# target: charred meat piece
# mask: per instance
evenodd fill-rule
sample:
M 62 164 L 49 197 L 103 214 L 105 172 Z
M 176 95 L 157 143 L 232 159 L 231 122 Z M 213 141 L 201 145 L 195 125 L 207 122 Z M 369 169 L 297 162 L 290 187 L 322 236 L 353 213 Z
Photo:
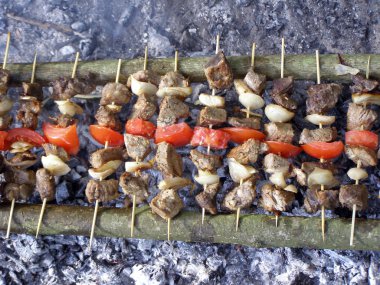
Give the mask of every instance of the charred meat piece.
M 61 160 L 65 162 L 69 161 L 69 156 L 65 149 L 59 146 L 53 144 L 47 143 L 43 144 L 42 145 L 42 146 L 45 152 L 46 156 L 50 155 L 50 154 L 58 156 Z
M 99 202 L 108 202 L 115 199 L 119 196 L 118 189 L 118 181 L 115 179 L 108 179 L 100 181 L 96 180 L 89 180 L 89 181 L 86 187 L 85 193 L 87 198 L 90 203 L 94 202 L 99 199 Z
M 179 118 L 185 118 L 189 116 L 189 106 L 180 100 L 175 97 L 171 96 L 165 96 L 161 103 L 159 115 L 157 119 L 157 126 L 164 127 L 164 126 L 168 126 L 174 124 L 178 121 Z
M 36 185 L 36 175 L 35 171 L 31 170 L 25 170 L 13 168 L 9 168 L 4 172 L 5 179 L 7 183 L 25 184 L 32 185 Z
M 43 99 L 43 95 L 42 86 L 38 83 L 23 82 L 22 84 L 23 92 L 23 96 L 28 96 L 33 97 L 39 101 L 42 101 Z
M 334 209 L 338 207 L 339 205 L 339 191 L 337 190 L 327 190 L 321 191 L 319 186 L 315 186 L 308 189 L 307 188 L 306 195 L 304 202 L 305 210 L 310 213 L 314 213 L 318 211 L 323 206 L 327 209 Z
M 29 151 L 23 151 L 25 152 L 17 153 L 13 156 L 13 157 L 9 159 L 9 163 L 14 165 L 21 164 L 24 162 L 30 161 L 31 162 L 37 162 L 37 155 Z M 30 164 L 29 166 L 31 166 Z
M 205 171 L 213 171 L 221 166 L 221 157 L 217 155 L 211 154 L 204 154 L 194 149 L 190 151 L 190 157 L 193 162 L 197 168 L 197 169 Z
M 318 142 L 329 142 L 334 141 L 337 137 L 337 131 L 335 127 L 327 127 L 325 128 L 319 128 L 311 130 L 307 129 L 303 129 L 303 130 L 300 136 L 299 144 L 308 144 L 308 143 L 317 141 Z
M 141 161 L 151 152 L 150 143 L 148 139 L 144 137 L 136 135 L 128 134 L 126 133 L 124 136 L 124 140 L 127 152 L 129 157 L 133 158 L 132 159 Z
M 68 115 L 62 114 L 61 114 L 57 117 L 50 117 L 50 121 L 51 119 L 58 127 L 65 128 L 70 126 L 76 123 L 76 120 L 72 117 Z
M 13 120 L 12 116 L 8 114 L 7 114 L 3 116 L 0 116 L 0 130 L 7 130 L 12 122 Z
M 20 107 L 16 117 L 18 121 L 20 121 L 22 124 L 24 128 L 35 129 L 37 128 L 38 122 L 38 115 L 40 114 L 41 110 L 41 105 L 40 101 L 36 100 L 20 100 Z
M 123 160 L 123 149 L 120 147 L 110 147 L 105 149 L 105 148 L 97 150 L 90 155 L 89 161 L 93 168 L 98 168 L 110 161 L 117 160 Z
M 278 172 L 284 173 L 285 174 L 289 173 L 290 165 L 291 165 L 289 161 L 287 159 L 275 154 L 271 153 L 269 153 L 264 157 L 263 161 L 263 165 L 265 172 L 272 174 Z
M 360 160 L 361 166 L 365 167 L 372 166 L 376 166 L 377 164 L 377 156 L 375 151 L 374 150 L 367 147 L 362 146 L 346 145 L 345 148 L 345 152 L 348 158 L 357 164 Z
M 378 116 L 376 112 L 376 111 L 370 109 L 360 105 L 354 103 L 350 103 L 348 108 L 347 115 L 347 130 L 359 130 L 361 129 L 366 130 L 370 130 L 375 122 L 376 122 Z
M 150 204 L 151 210 L 162 218 L 167 220 L 167 219 L 175 217 L 181 210 L 184 206 L 184 205 L 176 190 L 171 189 L 167 189 L 159 192 L 152 200 Z
M 379 84 L 380 83 L 376 80 L 371 80 L 367 79 L 360 75 L 353 75 L 352 78 L 354 84 L 351 88 L 352 93 L 361 93 L 370 92 L 377 88 Z
M 248 86 L 255 94 L 260 95 L 262 94 L 264 89 L 265 89 L 266 83 L 266 76 L 255 72 L 254 71 L 252 67 L 250 67 L 244 79 L 244 81 Z
M 149 195 L 148 188 L 148 177 L 146 176 L 134 176 L 128 172 L 124 172 L 120 177 L 120 181 L 119 184 L 122 189 L 124 193 L 124 194 L 132 196 L 132 195 L 136 195 L 136 203 L 139 204 L 145 202 Z
M 60 78 L 52 83 L 53 87 L 52 99 L 57 100 L 66 100 L 71 98 L 76 95 L 81 94 L 86 94 L 90 93 L 94 90 L 95 86 L 88 82 L 91 82 L 91 78 L 82 79 L 78 78 Z
M 254 179 L 249 179 L 240 185 L 236 187 L 226 195 L 223 201 L 223 207 L 231 211 L 235 211 L 239 208 L 241 209 L 248 208 L 252 203 L 256 196 L 256 188 L 254 184 Z
M 175 149 L 171 144 L 164 142 L 158 144 L 155 159 L 157 166 L 158 170 L 162 172 L 165 179 L 168 178 L 172 178 L 178 176 L 182 176 L 183 170 L 183 166 L 182 157 L 177 153 Z
M 8 85 L 10 80 L 10 74 L 9 70 L 4 69 L 0 68 L 0 95 L 6 95 L 8 89 Z
M 205 107 L 200 111 L 198 119 L 198 125 L 205 127 L 207 127 L 210 125 L 216 126 L 225 123 L 227 119 L 227 113 L 225 109 L 218 108 L 214 107 Z
M 118 131 L 122 129 L 122 125 L 117 113 L 113 112 L 111 109 L 106 106 L 100 106 L 97 111 L 95 118 L 98 122 L 99 125 L 102 126 L 110 128 Z
M 287 76 L 289 77 L 280 78 L 273 80 L 273 88 L 271 94 L 271 95 L 276 94 L 288 94 L 293 92 L 293 90 L 294 78 L 291 76 Z
M 332 108 L 334 108 L 342 91 L 342 87 L 340 85 L 333 83 L 328 84 L 318 84 L 310 86 L 307 92 L 308 96 L 307 101 L 306 99 L 307 114 L 323 114 Z
M 40 169 L 36 171 L 36 189 L 39 193 L 42 200 L 45 199 L 48 201 L 51 201 L 55 199 L 55 191 L 56 193 L 55 185 L 55 181 L 54 176 L 50 174 L 50 173 L 47 169 L 43 168 Z
M 277 189 L 274 185 L 270 184 L 264 184 L 261 190 L 261 196 L 260 203 L 263 208 L 268 211 L 273 212 L 279 211 L 280 212 L 286 211 L 290 209 L 293 202 L 295 198 L 295 193 L 279 189 Z
M 149 120 L 155 113 L 157 109 L 156 103 L 155 100 L 155 96 L 145 95 L 147 94 L 143 94 L 138 97 L 138 98 L 135 104 L 134 104 L 132 113 L 130 117 L 131 119 L 135 118 L 139 118 L 143 120 Z
M 257 140 L 253 139 L 250 139 L 240 145 L 235 147 L 228 153 L 227 157 L 229 158 L 233 158 L 238 162 L 242 164 L 245 164 L 254 163 L 257 161 L 258 157 L 261 152 L 261 142 Z
M 271 141 L 276 141 L 288 143 L 292 143 L 292 142 L 294 135 L 294 131 L 291 123 L 281 123 L 271 122 L 264 125 L 264 131 L 266 135 L 266 140 Z
M 121 106 L 128 103 L 129 102 L 132 95 L 131 94 L 129 90 L 124 84 L 112 82 L 113 83 L 108 83 L 103 87 L 101 100 L 100 101 L 100 105 L 107 105 L 112 104 L 112 103 L 116 105 Z
M 280 94 L 274 93 L 276 94 L 271 94 L 271 96 L 274 102 L 279 105 L 291 111 L 295 111 L 297 108 L 297 102 L 291 98 L 290 98 L 288 94 Z
M 228 124 L 229 124 L 235 127 L 245 128 L 256 129 L 256 130 L 260 129 L 260 124 L 261 121 L 259 117 L 240 118 L 236 117 L 229 117 L 228 120 Z
M 133 78 L 137 80 L 138 81 L 150 83 L 156 86 L 159 86 L 160 80 L 160 76 L 150 70 L 141 70 L 137 72 L 133 74 L 132 73 Z
M 307 184 L 307 176 L 305 172 L 301 169 L 293 166 L 291 176 L 293 177 L 295 176 L 298 183 L 302 186 L 306 186 Z
M 3 191 L 3 195 L 8 201 L 12 201 L 13 199 L 16 201 L 25 201 L 29 199 L 32 194 L 35 188 L 31 185 L 25 184 L 7 183 Z
M 210 213 L 214 215 L 217 214 L 216 199 L 216 195 L 219 190 L 220 186 L 219 183 L 214 183 L 216 184 L 212 184 L 206 185 L 206 186 L 202 192 L 198 194 L 195 198 L 199 206 L 204 209 Z
M 161 79 L 159 86 L 159 88 L 172 87 L 188 87 L 190 84 L 188 79 L 184 77 L 181 73 L 173 71 L 166 73 Z
M 358 185 L 354 184 L 352 185 L 342 185 L 340 189 L 339 196 L 339 201 L 342 205 L 342 206 L 352 210 L 354 203 L 356 206 L 358 211 L 364 210 L 367 208 L 368 202 L 368 191 L 365 185 Z
M 228 62 L 223 52 L 219 51 L 218 53 L 209 60 L 205 67 L 205 74 L 208 82 L 211 88 L 220 89 L 227 89 L 231 87 L 233 83 L 233 74 Z

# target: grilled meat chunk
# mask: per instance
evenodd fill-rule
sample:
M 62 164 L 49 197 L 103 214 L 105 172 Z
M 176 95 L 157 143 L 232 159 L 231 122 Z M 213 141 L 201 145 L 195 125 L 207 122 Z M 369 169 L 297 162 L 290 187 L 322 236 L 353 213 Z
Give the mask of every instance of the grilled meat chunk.
M 303 129 L 303 130 L 300 136 L 299 144 L 308 144 L 308 143 L 317 141 L 318 142 L 329 142 L 334 141 L 337 137 L 337 131 L 335 127 L 327 127 L 325 128 L 319 128 L 311 130 L 307 129 Z
M 93 168 L 98 168 L 110 161 L 117 160 L 123 160 L 123 149 L 120 147 L 111 147 L 107 148 L 99 149 L 92 153 L 91 154 L 89 158 L 89 161 Z
M 284 190 L 278 189 L 272 184 L 266 184 L 262 186 L 261 193 L 260 203 L 262 207 L 266 210 L 270 212 L 281 212 L 289 210 L 295 198 L 295 193 Z
M 261 148 L 262 143 L 259 141 L 254 139 L 250 139 L 240 145 L 235 147 L 228 153 L 227 157 L 229 158 L 233 158 L 238 162 L 242 164 L 245 164 L 254 163 L 257 161 L 258 157 L 261 152 L 262 146 Z
M 36 175 L 34 170 L 25 170 L 14 168 L 8 168 L 4 173 L 5 179 L 7 183 L 25 184 L 32 185 L 32 186 L 36 185 Z
M 131 94 L 128 88 L 123 84 L 119 83 L 111 82 L 112 83 L 108 83 L 103 87 L 101 100 L 100 101 L 100 105 L 104 106 L 107 105 L 114 103 L 116 105 L 121 106 L 128 103 L 129 102 L 132 95 Z
M 228 124 L 229 124 L 235 127 L 245 128 L 256 129 L 256 130 L 260 129 L 261 121 L 259 117 L 240 118 L 236 117 L 229 117 L 228 120 Z
M 271 153 L 269 153 L 264 157 L 263 162 L 264 171 L 267 173 L 274 174 L 272 173 L 280 172 L 284 174 L 288 174 L 290 169 L 291 164 L 290 163 L 287 159 L 275 154 Z
M 56 117 L 50 117 L 50 120 L 59 127 L 64 128 L 68 127 L 76 123 L 76 119 L 68 115 L 62 114 L 61 114 Z
M 294 78 L 291 76 L 287 76 L 289 77 L 280 78 L 273 80 L 273 87 L 271 95 L 272 94 L 289 94 L 293 92 L 293 90 Z
M 248 71 L 248 72 L 244 78 L 244 81 L 248 86 L 255 94 L 260 95 L 262 94 L 265 88 L 266 84 L 266 77 L 265 75 L 254 72 L 253 68 L 251 66 Z
M 375 122 L 376 122 L 378 116 L 376 112 L 376 111 L 370 109 L 360 105 L 354 103 L 350 103 L 348 108 L 347 115 L 347 130 L 359 130 L 361 129 L 366 130 L 370 130 Z
M 33 97 L 39 101 L 42 101 L 43 99 L 43 95 L 42 86 L 38 83 L 23 82 L 22 84 L 23 92 L 23 96 L 28 96 Z
M 132 113 L 130 117 L 131 119 L 135 118 L 139 118 L 143 120 L 149 120 L 155 113 L 157 109 L 157 108 L 155 100 L 155 96 L 145 95 L 147 94 L 143 94 L 138 97 L 138 98 L 136 102 L 133 107 Z
M 149 195 L 148 188 L 148 177 L 147 175 L 141 176 L 134 176 L 128 172 L 124 172 L 120 177 L 119 184 L 125 194 L 131 196 L 136 195 L 136 203 L 138 204 L 142 203 L 146 201 Z
M 1 116 L 0 117 L 0 130 L 7 130 L 12 122 L 13 120 L 12 116 L 8 114 Z
M 223 201 L 223 207 L 231 211 L 235 211 L 239 208 L 241 209 L 248 208 L 252 203 L 256 196 L 256 189 L 255 184 L 254 186 L 255 180 L 253 179 L 249 179 L 240 185 L 236 187 L 226 195 Z
M 209 60 L 205 67 L 205 74 L 208 82 L 211 88 L 220 89 L 227 89 L 231 87 L 233 83 L 233 74 L 228 62 L 223 52 L 219 51 L 218 53 Z
M 68 154 L 65 149 L 59 146 L 53 144 L 47 143 L 43 144 L 42 145 L 42 146 L 45 152 L 46 156 L 50 155 L 50 154 L 58 156 L 62 161 L 66 162 L 70 159 Z
M 93 91 L 95 87 L 91 82 L 91 74 L 86 79 L 74 78 L 61 78 L 53 82 L 52 81 L 53 89 L 52 98 L 55 100 L 66 100 L 71 98 L 76 95 L 81 94 L 88 94 Z
M 166 96 L 162 101 L 160 107 L 159 115 L 157 119 L 157 126 L 164 127 L 164 126 L 168 126 L 174 124 L 181 118 L 185 118 L 189 116 L 189 106 L 177 98 L 172 96 Z
M 171 189 L 167 189 L 159 192 L 152 200 L 150 204 L 150 206 L 153 212 L 163 218 L 167 220 L 167 219 L 175 217 L 181 210 L 184 206 L 184 205 L 176 190 Z
M 160 80 L 160 76 L 158 75 L 154 72 L 150 70 L 141 70 L 131 75 L 138 81 L 150 83 L 156 86 L 159 86 Z
M 34 190 L 34 188 L 32 185 L 26 184 L 7 183 L 4 188 L 3 190 L 3 194 L 2 194 L 8 201 L 12 201 L 13 199 L 16 201 L 25 201 L 29 199 L 32 194 Z
M 306 190 L 306 196 L 304 202 L 304 206 L 306 211 L 310 213 L 314 213 L 318 211 L 323 206 L 327 209 L 334 209 L 338 207 L 339 205 L 339 191 L 337 190 L 327 190 L 321 191 L 319 186 L 314 186 Z
M 38 115 L 40 114 L 41 110 L 41 105 L 40 101 L 36 100 L 22 100 L 21 98 L 20 103 L 20 107 L 16 116 L 17 120 L 21 122 L 24 128 L 35 129 L 37 128 L 38 122 Z
M 122 129 L 122 125 L 117 113 L 113 112 L 111 109 L 106 106 L 100 106 L 97 111 L 95 118 L 98 122 L 99 125 L 102 126 L 110 128 L 118 131 Z
M 323 114 L 332 108 L 334 108 L 342 91 L 342 87 L 340 85 L 333 83 L 328 84 L 318 84 L 310 86 L 307 92 L 308 96 L 306 102 L 307 114 Z
M 151 152 L 150 143 L 148 139 L 144 137 L 136 135 L 128 134 L 126 133 L 124 136 L 124 140 L 127 152 L 129 157 L 133 158 L 132 159 L 141 161 Z
M 204 127 L 208 127 L 210 125 L 216 126 L 225 123 L 227 119 L 227 113 L 225 109 L 218 108 L 214 107 L 205 107 L 200 111 L 197 124 Z
M 295 134 L 291 123 L 281 123 L 271 122 L 264 125 L 264 131 L 266 135 L 266 140 L 271 141 L 276 141 L 288 143 L 292 143 Z
M 45 199 L 48 201 L 51 201 L 55 199 L 55 195 L 56 191 L 55 182 L 54 176 L 46 169 L 42 168 L 36 171 L 36 189 L 39 193 L 42 200 Z
M 114 179 L 109 179 L 100 181 L 90 179 L 86 187 L 85 193 L 87 198 L 90 203 L 94 202 L 99 199 L 99 202 L 108 202 L 115 199 L 119 196 L 118 189 L 118 180 Z
M 173 71 L 166 73 L 161 79 L 159 86 L 159 88 L 172 87 L 189 87 L 190 84 L 188 79 L 184 77 L 181 73 Z
M 367 208 L 368 202 L 368 191 L 365 185 L 359 184 L 360 185 L 353 184 L 351 185 L 342 185 L 340 188 L 339 197 L 339 201 L 342 205 L 342 206 L 352 210 L 354 203 L 356 206 L 358 211 L 364 210 Z
M 297 103 L 294 99 L 290 98 L 288 94 L 280 94 L 274 93 L 276 94 L 271 94 L 271 96 L 274 102 L 279 105 L 289 110 L 294 112 L 297 108 Z
M 5 69 L 0 68 L 0 95 L 6 95 L 7 91 L 8 91 L 8 87 L 10 79 L 10 71 Z
M 376 80 L 370 80 L 365 78 L 361 75 L 353 75 L 352 78 L 354 84 L 351 88 L 352 93 L 361 93 L 370 92 L 377 88 L 379 84 L 380 83 Z
M 178 176 L 182 176 L 183 170 L 183 165 L 182 158 L 176 151 L 174 147 L 170 144 L 166 142 L 162 142 L 158 144 L 155 159 L 158 170 L 162 172 L 165 179 L 168 178 L 172 178 Z
M 37 162 L 37 155 L 27 150 L 27 151 L 16 153 L 13 157 L 8 160 L 10 164 L 17 165 L 15 164 L 20 164 L 20 163 L 29 161 L 30 162 L 34 162 L 33 164 Z M 32 165 L 28 165 L 29 168 Z
M 213 215 L 217 214 L 216 197 L 217 192 L 219 191 L 220 186 L 219 182 L 214 184 L 210 184 L 205 186 L 204 190 L 198 194 L 195 198 L 199 206 L 204 209 L 208 212 Z
M 193 163 L 194 163 L 198 170 L 209 171 L 211 172 L 215 170 L 221 166 L 221 157 L 217 155 L 211 154 L 204 154 L 194 149 L 190 151 L 190 157 Z
M 305 172 L 301 169 L 296 167 L 293 167 L 292 170 L 291 177 L 293 177 L 295 176 L 298 183 L 302 186 L 306 186 L 307 184 L 307 176 Z
M 372 166 L 376 166 L 377 164 L 377 156 L 375 151 L 374 150 L 367 147 L 361 146 L 346 145 L 345 148 L 345 152 L 348 158 L 357 164 L 360 160 L 361 166 L 365 167 Z

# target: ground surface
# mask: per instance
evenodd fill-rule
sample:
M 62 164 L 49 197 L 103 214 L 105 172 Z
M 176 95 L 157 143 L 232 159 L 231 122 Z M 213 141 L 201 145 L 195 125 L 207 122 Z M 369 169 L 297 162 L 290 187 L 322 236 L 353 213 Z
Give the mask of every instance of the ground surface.
M 142 55 L 144 45 L 149 42 L 150 56 L 172 56 L 174 49 L 179 48 L 182 55 L 190 56 L 212 54 L 212 40 L 218 32 L 222 35 L 221 46 L 228 55 L 249 54 L 251 42 L 256 41 L 258 46 L 257 53 L 278 53 L 281 35 L 286 37 L 288 53 L 309 53 L 318 48 L 322 53 L 337 52 L 357 53 L 362 52 L 380 53 L 380 24 L 378 18 L 380 7 L 377 1 L 267 1 L 233 0 L 223 1 L 214 0 L 202 1 L 163 1 L 158 5 L 153 1 L 86 0 L 77 5 L 72 5 L 71 1 L 51 0 L 47 1 L 39 0 L 0 0 L 0 50 L 3 51 L 6 31 L 12 31 L 12 38 L 9 62 L 30 62 L 36 49 L 41 61 L 57 61 L 72 60 L 74 51 L 80 50 L 83 59 L 118 58 L 128 58 Z M 136 240 L 97 239 L 94 252 L 91 256 L 85 253 L 89 239 L 81 237 L 44 237 L 37 240 L 30 236 L 16 235 L 9 240 L 0 242 L 0 284 L 134 284 L 232 284 L 270 283 L 285 284 L 380 284 L 380 254 L 372 252 L 329 251 L 292 249 L 256 249 L 231 245 L 188 244 L 179 242 L 163 242 Z

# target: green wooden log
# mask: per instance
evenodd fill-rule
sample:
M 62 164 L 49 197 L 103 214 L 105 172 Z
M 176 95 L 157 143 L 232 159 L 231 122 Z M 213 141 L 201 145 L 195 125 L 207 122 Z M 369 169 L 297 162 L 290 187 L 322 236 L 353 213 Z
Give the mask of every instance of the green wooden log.
M 286 55 L 285 60 L 285 75 L 292 75 L 299 80 L 315 80 L 316 76 L 316 69 L 315 54 L 310 55 Z M 77 71 L 77 76 L 82 77 L 90 72 L 97 74 L 96 84 L 104 84 L 107 82 L 114 81 L 117 65 L 117 60 L 99 60 L 95 61 L 84 61 L 79 63 Z M 72 71 L 73 63 L 69 62 L 52 62 L 50 63 L 38 63 L 36 70 L 36 81 L 44 83 L 48 83 L 61 76 L 70 76 Z M 209 59 L 209 57 L 196 57 L 192 58 L 180 58 L 178 67 L 180 71 L 190 78 L 191 82 L 201 82 L 206 80 L 203 70 L 205 64 Z M 255 57 L 255 70 L 266 75 L 271 79 L 280 77 L 280 55 L 268 55 Z M 350 81 L 350 76 L 336 76 L 335 65 L 340 62 L 337 54 L 327 54 L 325 55 L 320 55 L 321 80 L 329 80 L 346 82 Z M 23 81 L 30 81 L 32 67 L 31 64 L 8 64 L 7 67 L 12 73 L 12 84 L 16 85 Z M 246 73 L 250 65 L 250 56 L 232 56 L 228 58 L 236 78 L 242 78 Z M 174 69 L 174 58 L 157 58 L 148 60 L 148 68 L 162 75 Z M 129 75 L 143 68 L 143 58 L 137 59 L 127 59 L 123 61 L 121 72 L 121 81 L 125 82 Z M 366 69 L 369 54 L 357 54 L 355 55 L 341 55 L 341 58 L 346 64 L 359 69 L 364 73 Z M 371 54 L 371 77 L 380 79 L 380 55 Z
M 226 215 L 206 216 L 204 226 L 201 225 L 201 216 L 200 212 L 182 211 L 171 223 L 171 239 L 188 242 L 203 242 L 237 244 L 255 247 L 284 247 L 329 249 L 380 250 L 380 220 L 370 219 L 356 219 L 354 246 L 349 246 L 351 219 L 345 219 L 339 218 L 326 220 L 326 240 L 322 242 L 321 229 L 321 220 L 317 217 L 289 217 L 283 216 L 279 217 L 279 225 L 276 229 L 274 217 L 269 215 L 263 215 L 241 214 L 239 231 L 235 233 L 235 214 Z M 40 233 L 44 235 L 89 235 L 94 208 L 90 207 L 47 205 Z M 101 236 L 129 238 L 130 234 L 130 228 L 131 210 L 124 208 L 99 208 L 95 236 Z M 150 212 L 150 208 L 145 206 L 137 208 L 135 226 L 135 237 L 144 239 L 163 240 L 167 239 L 167 222 Z M 18 204 L 15 208 L 13 217 L 11 233 L 27 233 L 34 236 L 41 207 L 40 205 L 26 205 Z M 0 230 L 6 231 L 10 207 L 3 204 L 0 208 Z

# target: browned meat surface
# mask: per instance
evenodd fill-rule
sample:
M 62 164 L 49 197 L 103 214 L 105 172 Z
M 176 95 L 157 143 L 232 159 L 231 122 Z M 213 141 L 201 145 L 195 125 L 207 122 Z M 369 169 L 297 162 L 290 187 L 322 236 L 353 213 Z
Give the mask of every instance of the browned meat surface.
M 20 107 L 16 116 L 17 120 L 21 122 L 23 127 L 26 128 L 32 129 L 36 129 L 38 124 L 38 115 L 40 114 L 41 110 L 41 105 L 40 101 L 36 100 L 20 100 Z
M 229 158 L 233 158 L 238 162 L 242 164 L 245 164 L 254 163 L 257 161 L 258 157 L 261 152 L 261 142 L 257 140 L 253 139 L 249 139 L 244 143 L 231 149 L 227 156 Z
M 114 179 L 109 179 L 100 181 L 90 179 L 86 187 L 85 193 L 87 198 L 90 203 L 94 202 L 99 199 L 99 202 L 108 202 L 115 199 L 119 196 L 118 189 L 118 180 Z
M 10 124 L 12 123 L 13 119 L 11 115 L 7 114 L 3 116 L 0 116 L 0 130 L 7 130 Z
M 174 177 L 178 176 L 181 177 L 183 172 L 183 164 L 181 155 L 178 154 L 175 149 L 171 144 L 164 142 L 158 144 L 155 159 L 157 166 L 158 170 L 162 172 L 165 179 Z
M 229 117 L 228 120 L 228 124 L 229 124 L 235 127 L 249 128 L 258 130 L 259 128 L 260 130 L 261 121 L 259 117 L 240 118 L 236 117 Z
M 274 102 L 279 105 L 291 111 L 295 111 L 297 108 L 297 102 L 291 98 L 290 98 L 288 94 L 280 94 L 274 93 L 276 94 L 271 94 L 271 96 Z
M 143 82 L 148 82 L 154 85 L 159 86 L 160 80 L 160 76 L 150 70 L 141 70 L 131 75 L 137 80 Z
M 148 188 L 148 177 L 147 175 L 141 176 L 134 176 L 128 172 L 124 172 L 120 177 L 119 182 L 119 184 L 125 194 L 131 196 L 136 195 L 136 203 L 139 204 L 145 202 L 149 195 Z
M 292 170 L 292 175 L 290 176 L 294 177 L 295 176 L 298 183 L 302 186 L 306 186 L 307 184 L 307 176 L 305 172 L 301 169 L 296 167 L 293 167 Z
M 211 88 L 220 89 L 227 89 L 231 87 L 233 82 L 233 74 L 228 62 L 223 52 L 219 51 L 218 53 L 209 60 L 205 67 L 205 74 L 208 82 Z
M 59 127 L 65 128 L 70 126 L 76 123 L 76 119 L 68 115 L 61 114 L 56 117 L 50 117 L 51 122 L 52 121 Z
M 367 79 L 360 75 L 353 75 L 352 78 L 354 84 L 351 88 L 352 93 L 359 93 L 370 92 L 377 88 L 379 84 L 380 83 L 376 80 L 371 80 Z
M 252 203 L 256 196 L 256 188 L 254 184 L 255 183 L 254 179 L 251 179 L 244 182 L 240 185 L 236 187 L 226 195 L 223 201 L 223 207 L 231 211 L 235 211 L 239 208 L 242 209 L 250 207 Z
M 123 160 L 123 149 L 120 147 L 110 147 L 105 149 L 105 148 L 97 150 L 90 155 L 89 160 L 89 161 L 93 168 L 98 168 L 110 161 L 117 160 Z
M 217 214 L 216 195 L 219 190 L 220 186 L 219 182 L 214 184 L 206 185 L 206 186 L 203 191 L 198 194 L 195 198 L 199 206 L 204 209 L 208 212 L 213 215 Z
M 23 82 L 22 84 L 23 92 L 23 96 L 30 96 L 35 98 L 39 101 L 42 101 L 43 99 L 43 95 L 42 86 L 38 83 Z
M 255 94 L 260 95 L 262 94 L 265 88 L 266 84 L 266 77 L 265 75 L 254 72 L 253 68 L 251 67 L 246 75 L 244 79 L 244 81 L 248 86 Z
M 51 83 L 53 87 L 52 99 L 56 100 L 65 100 L 69 99 L 78 94 L 86 94 L 90 93 L 94 90 L 95 86 L 89 82 L 91 82 L 91 79 L 87 78 L 86 79 L 74 78 L 75 79 L 69 78 L 61 78 Z
M 295 134 L 291 123 L 279 123 L 271 122 L 264 125 L 264 131 L 266 135 L 266 140 L 271 141 L 276 141 L 288 143 L 292 143 L 293 138 Z
M 8 161 L 13 164 L 16 164 L 28 161 L 33 161 L 37 162 L 37 155 L 29 151 L 23 151 L 25 152 L 17 153 L 11 158 Z
M 100 101 L 100 105 L 108 105 L 113 103 L 116 105 L 121 106 L 128 103 L 130 101 L 131 95 L 131 94 L 129 90 L 124 84 L 112 82 L 113 83 L 108 83 L 103 87 L 101 100 Z
M 6 198 L 8 201 L 12 201 L 13 199 L 16 201 L 25 201 L 29 199 L 32 194 L 35 188 L 31 185 L 25 184 L 7 183 L 4 188 L 2 196 Z
M 156 100 L 155 102 L 156 97 L 144 94 L 143 94 L 138 97 L 138 98 L 136 102 L 133 107 L 132 113 L 130 117 L 131 119 L 135 118 L 139 118 L 143 120 L 149 120 L 155 113 L 157 109 Z
M 339 197 L 339 201 L 342 205 L 342 206 L 347 208 L 351 210 L 353 209 L 353 206 L 355 203 L 358 211 L 364 210 L 367 208 L 368 202 L 368 191 L 365 185 L 358 185 L 352 184 L 354 185 L 342 185 L 340 188 Z
M 50 172 L 44 168 L 42 168 L 36 171 L 36 191 L 38 191 L 42 200 L 45 199 L 48 201 L 51 201 L 55 199 L 55 195 L 56 191 L 55 182 L 54 176 L 50 174 Z
M 309 189 L 307 189 L 305 198 L 304 203 L 305 210 L 310 213 L 314 213 L 318 211 L 323 206 L 327 209 L 334 209 L 338 207 L 339 205 L 339 191 L 337 190 L 327 190 L 321 191 L 319 187 L 316 186 Z
M 308 96 L 306 102 L 307 114 L 323 114 L 332 108 L 334 108 L 342 91 L 342 87 L 340 85 L 333 83 L 328 84 L 318 84 L 310 86 L 307 92 Z
M 287 76 L 289 77 L 280 78 L 273 80 L 273 88 L 271 94 L 289 94 L 293 92 L 293 90 L 294 78 L 291 76 Z
M 167 220 L 167 219 L 175 217 L 181 210 L 184 206 L 184 205 L 178 194 L 176 190 L 171 189 L 167 189 L 159 192 L 152 200 L 150 204 L 150 206 L 153 212 L 158 215 L 162 218 Z
M 336 173 L 337 171 L 336 167 L 334 165 L 331 161 L 327 161 L 323 162 L 316 161 L 314 162 L 303 162 L 301 168 L 307 175 L 313 172 L 316 167 L 329 170 L 333 173 Z
M 262 207 L 266 210 L 270 212 L 281 212 L 286 211 L 290 209 L 295 198 L 295 193 L 279 189 L 277 189 L 274 185 L 270 184 L 265 184 L 261 189 L 261 194 L 260 203 Z
M 162 101 L 160 107 L 159 115 L 157 119 L 157 126 L 164 127 L 164 126 L 168 126 L 174 124 L 178 121 L 179 118 L 185 118 L 189 116 L 189 106 L 177 98 L 172 96 L 166 96 Z
M 172 87 L 189 87 L 190 84 L 188 79 L 184 77 L 181 73 L 173 71 L 166 73 L 161 79 L 159 86 L 159 88 Z
M 354 103 L 350 103 L 349 106 L 347 113 L 347 130 L 359 130 L 361 129 L 366 130 L 370 130 L 375 122 L 376 122 L 378 116 L 376 111 L 370 109 L 360 105 Z
M 142 161 L 151 151 L 150 143 L 148 139 L 144 137 L 130 134 L 125 134 L 124 136 L 124 140 L 127 152 L 129 157 L 133 158 L 131 159 Z
M 13 168 L 8 168 L 4 173 L 5 179 L 7 183 L 26 184 L 35 186 L 36 182 L 36 175 L 34 170 L 25 170 Z
M 204 127 L 208 127 L 210 125 L 217 126 L 222 124 L 226 122 L 227 118 L 227 113 L 225 109 L 218 108 L 214 107 L 205 107 L 200 111 L 198 119 L 197 124 Z
M 221 162 L 222 160 L 220 156 L 212 154 L 204 154 L 194 149 L 190 151 L 190 157 L 192 161 L 198 169 L 205 171 L 213 171 L 221 166 Z
M 376 152 L 372 149 L 362 146 L 345 145 L 345 152 L 348 158 L 357 164 L 360 160 L 361 166 L 365 167 L 372 166 L 376 166 L 377 164 L 377 157 Z
M 42 146 L 44 150 L 46 155 L 50 155 L 50 154 L 58 156 L 61 159 L 65 162 L 66 162 L 69 160 L 69 156 L 65 149 L 59 146 L 53 145 L 55 144 L 46 143 L 44 144 L 42 144 Z
M 334 141 L 337 137 L 337 131 L 335 127 L 327 127 L 325 128 L 319 128 L 311 130 L 307 129 L 303 129 L 303 130 L 300 136 L 299 144 L 308 144 L 308 143 L 317 141 L 318 142 L 329 142 Z
M 275 154 L 271 153 L 269 153 L 264 157 L 263 161 L 263 165 L 265 172 L 270 173 L 280 172 L 285 173 L 289 173 L 290 165 L 291 165 L 289 161 L 287 159 Z
M 8 85 L 10 80 L 10 74 L 9 70 L 4 69 L 0 68 L 0 95 L 6 95 L 8 89 Z
M 98 122 L 99 125 L 102 126 L 110 128 L 114 130 L 120 131 L 122 128 L 122 124 L 119 118 L 117 113 L 113 112 L 111 109 L 106 106 L 100 106 L 97 111 L 95 118 Z

